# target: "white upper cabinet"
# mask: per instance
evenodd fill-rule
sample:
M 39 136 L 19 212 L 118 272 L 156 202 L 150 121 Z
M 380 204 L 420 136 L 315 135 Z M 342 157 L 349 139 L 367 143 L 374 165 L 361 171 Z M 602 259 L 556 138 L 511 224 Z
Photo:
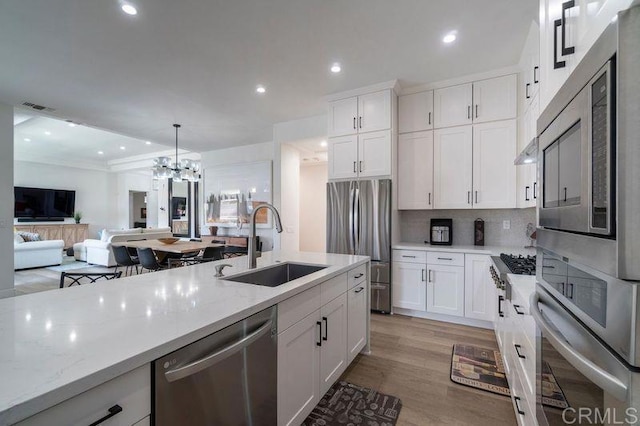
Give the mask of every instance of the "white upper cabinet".
M 330 179 L 356 178 L 358 175 L 358 135 L 348 135 L 340 137 L 330 138 L 328 142 L 328 173 Z
M 387 176 L 391 174 L 391 133 L 388 131 L 371 132 L 358 135 L 358 162 L 357 167 L 359 177 L 368 177 Z M 343 161 L 339 160 L 334 158 L 334 161 Z
M 399 133 L 404 133 L 428 130 L 432 129 L 434 117 L 433 112 L 433 91 L 421 92 L 398 97 L 398 123 Z
M 328 133 L 330 137 L 339 136 L 390 129 L 391 127 L 391 99 L 392 93 L 390 89 L 364 95 L 330 102 L 328 110 Z
M 511 74 L 506 76 L 478 81 L 473 83 L 473 107 L 472 114 L 474 123 L 482 123 L 492 121 L 516 118 L 517 114 L 517 74 Z
M 391 129 L 391 92 L 387 90 L 382 91 L 369 94 L 358 97 L 358 121 L 357 125 L 359 133 L 366 132 L 370 132 Z
M 473 126 L 461 126 L 434 130 L 434 208 L 441 209 L 467 209 L 472 208 L 472 199 L 471 194 L 472 190 L 473 144 Z
M 474 208 L 516 208 L 516 167 L 513 162 L 516 156 L 517 138 L 517 124 L 516 120 L 503 121 L 473 125 L 473 202 Z
M 470 83 L 434 90 L 434 118 L 435 128 L 439 128 L 470 124 L 472 123 L 472 119 L 471 110 L 473 101 L 472 98 L 472 84 Z
M 398 209 L 403 210 L 416 209 L 420 210 L 433 209 L 433 176 L 434 152 L 433 131 L 424 131 L 399 135 L 398 141 L 398 170 L 397 185 Z
M 348 135 L 357 133 L 358 105 L 358 98 L 348 98 L 329 103 L 328 116 L 328 133 L 330 137 Z

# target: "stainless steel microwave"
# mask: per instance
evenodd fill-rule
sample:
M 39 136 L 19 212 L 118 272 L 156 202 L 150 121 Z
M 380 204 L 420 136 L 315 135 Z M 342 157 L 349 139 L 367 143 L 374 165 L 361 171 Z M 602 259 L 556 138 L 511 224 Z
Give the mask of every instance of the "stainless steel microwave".
M 592 46 L 542 113 L 537 123 L 538 145 L 538 172 L 541 194 L 538 198 L 539 228 L 537 234 L 538 246 L 622 280 L 640 280 L 640 76 L 640 0 L 627 10 L 619 12 L 618 18 L 610 24 Z

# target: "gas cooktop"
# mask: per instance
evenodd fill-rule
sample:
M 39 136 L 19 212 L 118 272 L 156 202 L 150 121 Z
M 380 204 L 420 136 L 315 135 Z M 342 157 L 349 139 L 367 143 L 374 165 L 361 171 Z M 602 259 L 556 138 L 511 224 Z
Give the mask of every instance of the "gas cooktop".
M 523 256 L 521 255 L 517 256 L 504 253 L 500 254 L 500 258 L 508 268 L 512 274 L 528 275 L 535 275 L 536 271 L 536 256 Z

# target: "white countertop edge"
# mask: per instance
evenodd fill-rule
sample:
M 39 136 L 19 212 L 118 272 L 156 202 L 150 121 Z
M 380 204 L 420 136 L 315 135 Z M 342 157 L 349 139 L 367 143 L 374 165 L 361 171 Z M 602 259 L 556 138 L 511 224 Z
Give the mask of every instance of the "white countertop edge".
M 516 247 L 500 246 L 482 246 L 460 245 L 434 245 L 419 243 L 400 242 L 392 245 L 392 249 L 397 250 L 411 250 L 426 251 L 449 252 L 458 253 L 481 254 L 497 256 L 503 253 L 518 255 L 523 254 L 533 255 L 537 252 L 535 248 Z
M 339 266 L 331 265 L 326 269 L 321 271 L 321 275 L 308 281 L 303 276 L 300 283 L 290 283 L 275 288 L 282 290 L 288 285 L 292 284 L 293 287 L 275 295 L 271 298 L 242 309 L 225 318 L 195 330 L 126 359 L 118 360 L 76 380 L 71 381 L 29 398 L 10 406 L 0 407 L 0 425 L 13 424 L 54 406 L 115 378 L 220 330 L 251 315 L 283 301 L 319 284 L 356 267 L 370 262 L 370 258 L 365 256 L 350 256 L 359 259 L 347 264 Z M 290 260 L 282 259 L 260 265 L 258 269 L 272 265 L 278 262 L 284 263 Z M 225 262 L 220 261 L 206 264 L 191 266 L 194 267 L 203 267 Z M 226 276 L 230 277 L 245 273 L 249 270 L 243 270 Z M 307 262 L 295 259 L 289 261 L 301 263 L 318 264 L 311 261 Z M 237 283 L 239 285 L 253 285 Z

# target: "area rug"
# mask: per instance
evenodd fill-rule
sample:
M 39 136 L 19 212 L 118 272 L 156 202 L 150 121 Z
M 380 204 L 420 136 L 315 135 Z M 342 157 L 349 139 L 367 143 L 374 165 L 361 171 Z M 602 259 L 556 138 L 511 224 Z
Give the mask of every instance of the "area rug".
M 500 351 L 469 345 L 457 344 L 453 347 L 450 378 L 453 382 L 501 395 L 510 396 L 510 392 Z M 543 367 L 542 378 L 542 386 L 543 390 L 542 403 L 548 406 L 559 408 L 568 408 L 569 406 L 563 391 L 559 386 L 549 365 L 545 362 Z
M 342 426 L 350 424 L 360 425 L 395 426 L 403 403 L 400 399 L 371 389 L 362 387 L 343 381 L 339 381 L 324 395 L 319 403 L 301 425 L 304 426 Z

